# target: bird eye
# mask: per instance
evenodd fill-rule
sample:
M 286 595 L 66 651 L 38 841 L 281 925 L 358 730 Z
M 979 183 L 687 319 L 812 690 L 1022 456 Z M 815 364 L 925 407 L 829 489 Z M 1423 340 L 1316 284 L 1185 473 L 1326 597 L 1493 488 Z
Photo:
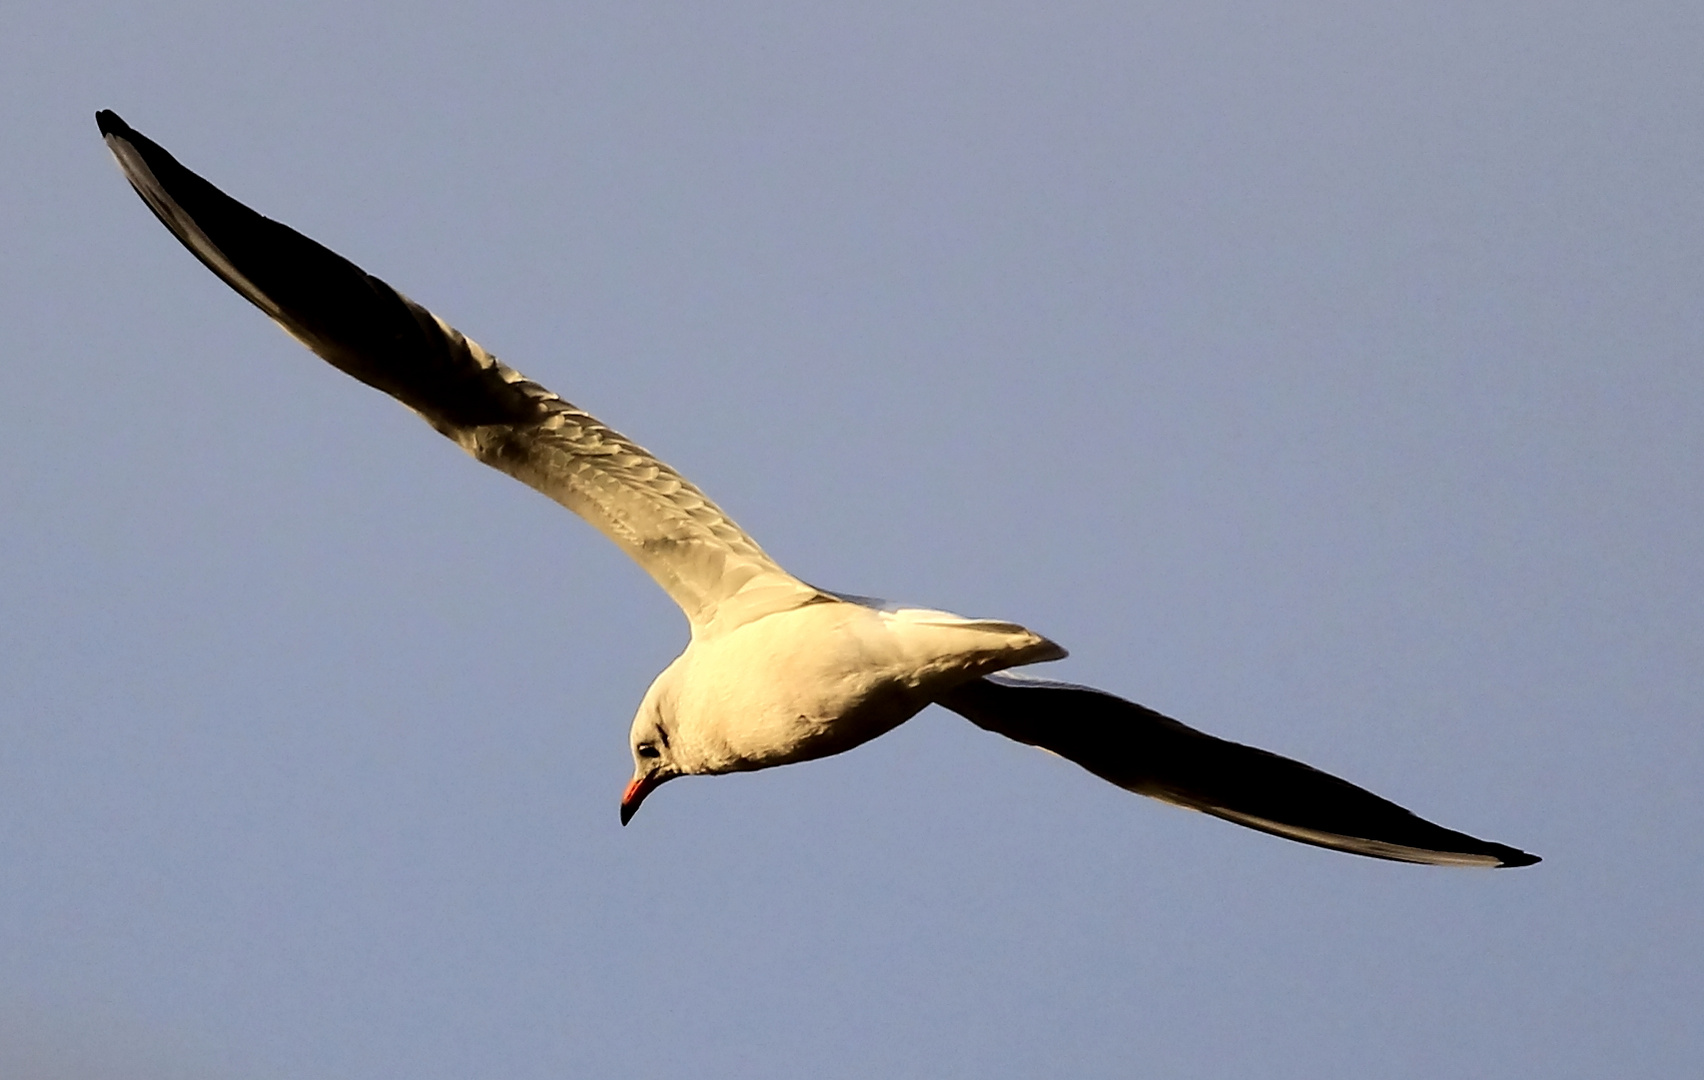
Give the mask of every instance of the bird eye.
M 641 757 L 653 759 L 660 757 L 660 752 L 655 744 L 648 743 L 642 743 L 637 748 L 637 752 Z

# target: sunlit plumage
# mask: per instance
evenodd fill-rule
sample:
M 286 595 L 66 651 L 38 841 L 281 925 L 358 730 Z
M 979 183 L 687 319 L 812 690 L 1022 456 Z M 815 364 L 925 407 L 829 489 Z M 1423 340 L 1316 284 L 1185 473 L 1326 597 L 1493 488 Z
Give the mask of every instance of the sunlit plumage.
M 1536 856 L 1437 826 L 1359 787 L 1288 758 L 1218 739 L 1101 690 L 998 674 L 1006 669 L 1065 656 L 1058 645 L 1016 624 L 916 608 L 891 608 L 814 588 L 781 568 L 706 495 L 632 441 L 512 369 L 414 302 L 321 245 L 231 199 L 106 110 L 96 120 L 127 179 L 174 235 L 209 268 L 323 359 L 402 402 L 477 459 L 520 480 L 579 514 L 628 554 L 680 605 L 691 627 L 691 642 L 648 689 L 629 733 L 636 767 L 621 804 L 624 824 L 656 785 L 678 776 L 760 769 L 842 752 L 891 729 L 936 702 L 989 730 L 1058 753 L 1121 787 L 1293 840 L 1384 859 L 1435 864 L 1518 867 L 1539 861 Z

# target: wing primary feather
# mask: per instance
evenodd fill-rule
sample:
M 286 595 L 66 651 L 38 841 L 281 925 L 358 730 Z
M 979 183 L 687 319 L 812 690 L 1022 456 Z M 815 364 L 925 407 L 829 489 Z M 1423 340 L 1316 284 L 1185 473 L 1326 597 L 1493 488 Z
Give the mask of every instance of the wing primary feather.
M 175 160 L 169 153 L 107 110 L 96 118 L 125 175 L 163 224 L 210 269 L 328 362 L 363 382 L 397 398 L 438 425 L 457 427 L 526 422 L 542 416 L 538 402 L 494 373 L 489 356 L 476 356 L 465 338 L 443 326 L 434 316 L 355 264 L 300 233 L 245 206 Z
M 1089 687 L 997 676 L 971 681 L 938 701 L 986 730 L 1054 752 L 1122 788 L 1299 842 L 1388 860 L 1443 865 L 1518 867 L 1540 862 L 1537 856 L 1436 825 L 1383 798 L 1338 777 L 1277 754 L 1214 737 L 1132 702 Z

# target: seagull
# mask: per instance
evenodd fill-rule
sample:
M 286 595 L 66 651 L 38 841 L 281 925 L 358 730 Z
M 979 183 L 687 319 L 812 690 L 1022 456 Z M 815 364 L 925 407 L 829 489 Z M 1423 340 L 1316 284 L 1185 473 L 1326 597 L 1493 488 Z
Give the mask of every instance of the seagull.
M 651 792 L 670 779 L 768 768 L 841 753 L 884 734 L 935 702 L 994 733 L 1052 752 L 1129 791 L 1303 843 L 1386 860 L 1437 865 L 1516 867 L 1540 862 L 1538 856 L 1436 825 L 1360 787 L 1292 759 L 1211 736 L 1104 690 L 1016 675 L 1007 669 L 1064 658 L 1064 648 L 1016 623 L 894 605 L 816 588 L 786 571 L 697 487 L 628 438 L 506 365 L 435 315 L 317 242 L 236 202 L 107 109 L 96 124 L 126 179 L 171 233 L 215 274 L 316 354 L 347 374 L 394 397 L 479 461 L 510 475 L 575 512 L 623 550 L 680 606 L 690 626 L 690 643 L 646 690 L 629 733 L 635 771 L 620 800 L 624 826 Z

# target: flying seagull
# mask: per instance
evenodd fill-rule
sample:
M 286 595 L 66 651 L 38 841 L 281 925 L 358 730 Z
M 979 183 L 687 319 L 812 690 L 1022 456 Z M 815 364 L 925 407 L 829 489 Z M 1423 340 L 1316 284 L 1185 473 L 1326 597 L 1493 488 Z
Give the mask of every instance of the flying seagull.
M 1062 658 L 1066 650 L 1018 624 L 878 603 L 813 587 L 784 570 L 699 489 L 626 437 L 504 364 L 439 318 L 329 249 L 233 200 L 108 110 L 96 113 L 98 127 L 129 183 L 177 239 L 220 278 L 331 365 L 399 400 L 475 458 L 520 480 L 580 515 L 634 559 L 683 610 L 692 631 L 687 649 L 654 680 L 641 702 L 629 735 L 635 771 L 620 801 L 624 826 L 651 791 L 672 778 L 760 769 L 841 753 L 892 729 L 935 702 L 981 727 L 1060 755 L 1120 787 L 1292 840 L 1378 858 L 1425 864 L 1504 867 L 1536 864 L 1538 856 L 1443 828 L 1344 780 L 1273 753 L 1219 739 L 1102 690 L 1006 674 L 1009 668 Z

